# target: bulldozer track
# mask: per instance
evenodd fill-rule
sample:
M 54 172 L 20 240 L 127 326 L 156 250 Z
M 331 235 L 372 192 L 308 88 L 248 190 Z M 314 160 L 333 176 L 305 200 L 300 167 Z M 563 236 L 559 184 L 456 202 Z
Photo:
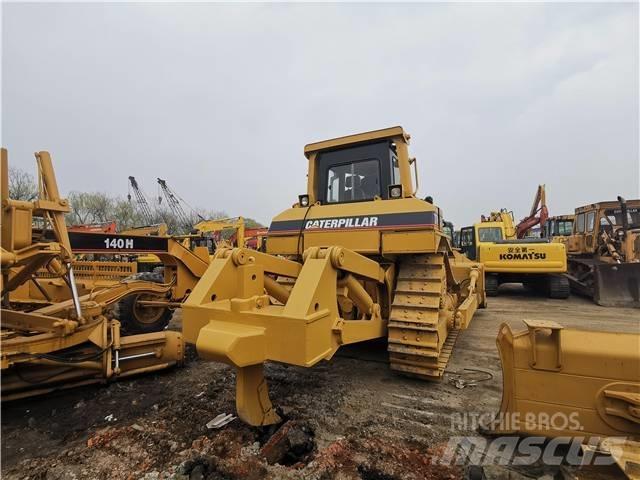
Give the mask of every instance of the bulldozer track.
M 447 322 L 450 316 L 443 310 L 441 300 L 447 289 L 444 257 L 443 253 L 413 255 L 401 263 L 388 326 L 388 350 L 391 369 L 409 375 L 426 379 L 437 380 L 441 378 L 445 370 L 460 330 L 455 329 L 448 332 Z

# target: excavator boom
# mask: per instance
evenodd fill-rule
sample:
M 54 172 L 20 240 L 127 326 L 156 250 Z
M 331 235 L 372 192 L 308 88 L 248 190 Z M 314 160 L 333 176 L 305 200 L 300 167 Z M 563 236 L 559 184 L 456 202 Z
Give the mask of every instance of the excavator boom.
M 545 185 L 539 185 L 536 192 L 529 216 L 526 217 L 520 221 L 516 227 L 516 234 L 519 239 L 524 238 L 529 230 L 537 225 L 541 225 L 544 226 L 549 215 L 546 203 L 546 196 Z

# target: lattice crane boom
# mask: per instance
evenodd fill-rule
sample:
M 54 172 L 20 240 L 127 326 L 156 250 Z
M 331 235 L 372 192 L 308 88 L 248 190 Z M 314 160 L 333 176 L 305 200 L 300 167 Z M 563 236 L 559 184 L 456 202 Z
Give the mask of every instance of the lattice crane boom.
M 132 175 L 128 177 L 130 184 L 131 188 L 134 193 L 137 205 L 147 225 L 153 224 L 153 215 L 150 207 L 136 180 Z M 131 194 L 129 193 L 127 197 L 130 202 L 131 200 Z

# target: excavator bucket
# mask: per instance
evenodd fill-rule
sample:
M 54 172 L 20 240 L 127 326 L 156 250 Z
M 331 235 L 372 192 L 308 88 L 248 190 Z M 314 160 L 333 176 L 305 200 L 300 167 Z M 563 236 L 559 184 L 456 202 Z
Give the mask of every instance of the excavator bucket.
M 537 435 L 549 437 L 624 437 L 637 441 L 640 434 L 640 334 L 587 331 L 567 329 L 552 321 L 524 321 L 528 329 L 514 334 L 507 323 L 501 325 L 497 340 L 503 374 L 503 394 L 500 412 L 490 429 L 495 433 Z
M 620 264 L 599 264 L 594 267 L 595 283 L 594 299 L 597 304 L 602 306 L 619 307 L 631 307 L 640 308 L 640 263 L 622 263 Z

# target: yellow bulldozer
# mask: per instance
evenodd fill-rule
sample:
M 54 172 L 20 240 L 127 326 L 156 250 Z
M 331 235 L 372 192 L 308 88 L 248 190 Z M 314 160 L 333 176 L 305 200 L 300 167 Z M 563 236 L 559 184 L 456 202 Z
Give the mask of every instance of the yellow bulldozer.
M 575 210 L 575 220 L 572 234 L 567 238 L 568 260 L 568 274 L 572 290 L 593 298 L 596 303 L 603 306 L 640 307 L 640 199 L 626 201 L 621 196 L 615 201 L 601 202 L 580 207 Z
M 63 215 L 70 210 L 67 201 L 60 196 L 49 152 L 37 152 L 39 195 L 34 201 L 18 201 L 9 197 L 7 150 L 1 149 L 1 295 L 2 301 L 0 359 L 2 378 L 2 400 L 17 399 L 58 389 L 121 378 L 140 373 L 160 370 L 181 363 L 185 354 L 181 333 L 154 329 L 143 334 L 125 335 L 118 320 L 114 318 L 113 309 L 118 302 L 127 298 L 145 299 L 149 303 L 159 302 L 165 304 L 175 288 L 173 281 L 162 283 L 135 280 L 116 282 L 109 287 L 85 292 L 79 291 L 75 273 L 74 255 Z M 61 281 L 60 290 L 66 289 L 65 300 L 50 297 L 35 303 L 27 292 L 27 302 L 22 302 L 14 295 L 29 282 L 45 297 L 49 295 L 36 274 L 43 269 L 49 273 L 48 279 Z M 154 316 L 155 305 L 148 305 Z M 203 272 L 209 262 L 200 265 Z
M 468 325 L 477 308 L 485 306 L 483 266 L 452 249 L 449 237 L 444 234 L 442 211 L 432 203 L 416 197 L 418 183 L 416 161 L 408 155 L 409 136 L 400 126 L 309 144 L 303 149 L 308 162 L 308 192 L 299 196 L 297 203 L 271 220 L 265 253 L 244 248 L 218 249 L 208 269 L 183 306 L 183 332 L 187 341 L 196 345 L 200 357 L 237 366 L 236 403 L 239 416 L 250 425 L 268 425 L 281 421 L 271 402 L 262 368 L 266 360 L 308 367 L 331 358 L 342 345 L 379 338 L 387 338 L 390 367 L 403 374 L 428 379 L 441 379 L 459 331 Z M 417 174 L 412 180 L 411 166 Z

